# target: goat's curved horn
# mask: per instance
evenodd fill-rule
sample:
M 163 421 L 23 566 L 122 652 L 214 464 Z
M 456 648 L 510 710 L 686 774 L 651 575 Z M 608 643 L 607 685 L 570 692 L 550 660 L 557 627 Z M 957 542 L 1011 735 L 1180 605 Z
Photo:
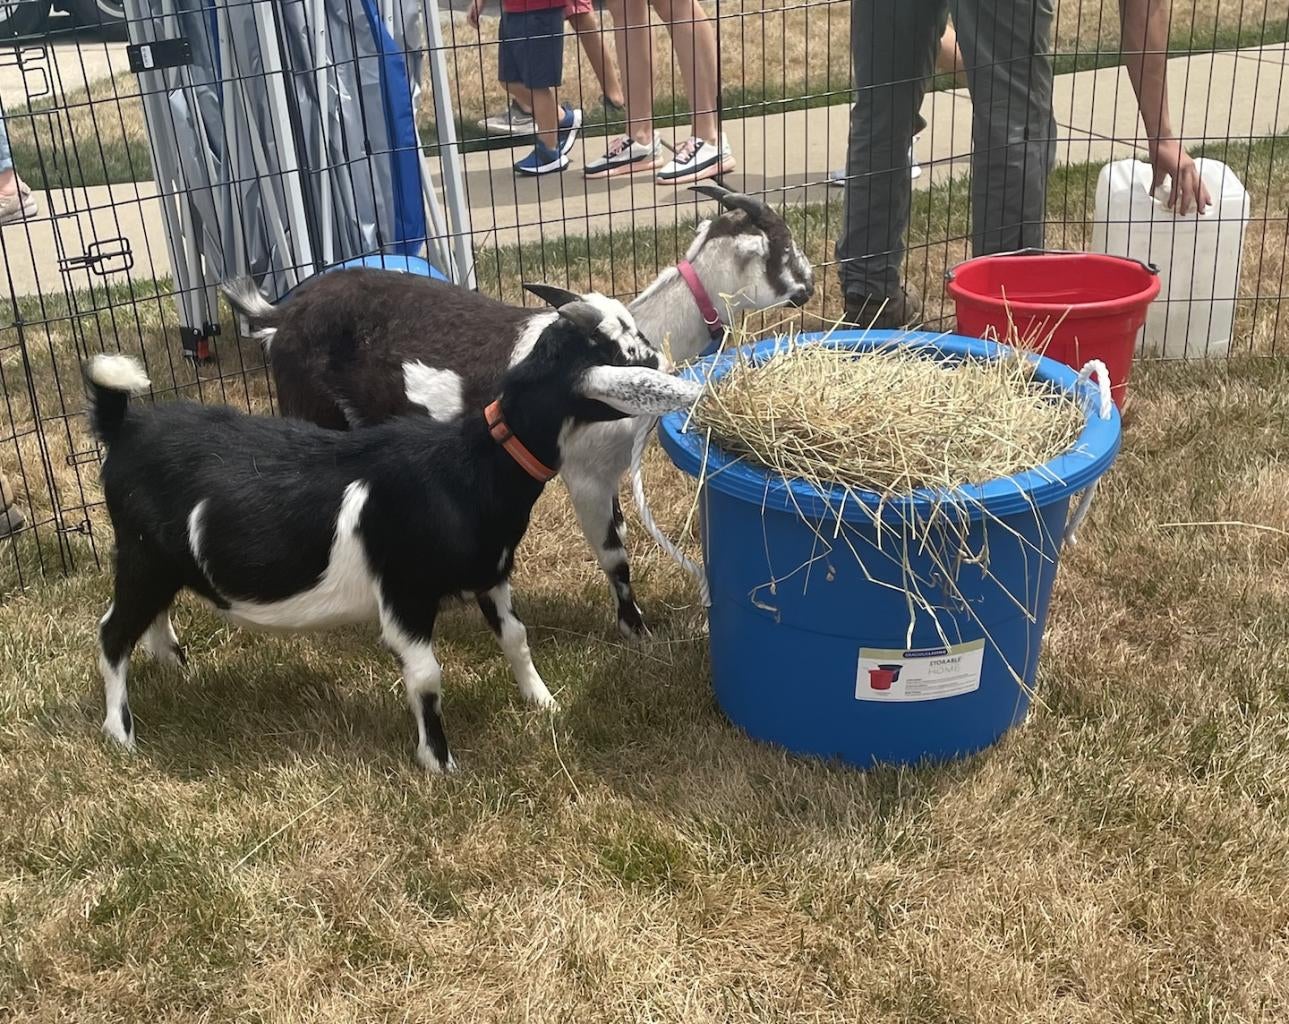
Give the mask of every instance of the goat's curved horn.
M 561 309 L 570 303 L 581 301 L 583 297 L 578 293 L 556 286 L 538 283 L 525 283 L 523 286 L 526 290 L 545 301 L 554 308 Z
M 604 311 L 578 297 L 574 300 L 559 307 L 559 316 L 572 323 L 587 334 L 593 334 L 598 330 L 604 318 Z
M 741 193 L 731 192 L 720 198 L 721 204 L 730 210 L 742 210 L 755 220 L 773 211 L 761 198 Z
M 709 183 L 691 186 L 689 190 L 695 193 L 706 196 L 719 202 L 723 202 L 726 196 L 733 194 L 730 190 L 716 183 Z

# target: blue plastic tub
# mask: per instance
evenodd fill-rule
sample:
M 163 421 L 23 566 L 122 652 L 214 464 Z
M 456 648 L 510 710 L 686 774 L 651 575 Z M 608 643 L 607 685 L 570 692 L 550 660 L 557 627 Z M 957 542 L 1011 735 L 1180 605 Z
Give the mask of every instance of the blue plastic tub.
M 449 281 L 446 276 L 426 260 L 419 257 L 379 253 L 357 257 L 328 265 L 319 273 L 328 273 L 340 270 L 358 268 L 372 268 L 412 274 L 442 281 Z M 292 296 L 298 285 L 277 298 L 276 303 L 284 302 Z
M 846 498 L 841 488 L 826 496 L 801 480 L 790 481 L 708 444 L 698 430 L 685 431 L 685 414 L 670 414 L 660 424 L 661 442 L 677 467 L 695 477 L 706 471 L 700 500 L 706 572 L 711 594 L 710 641 L 714 691 L 727 716 L 754 738 L 780 744 L 793 752 L 843 759 L 858 766 L 962 757 L 993 744 L 1027 712 L 1071 498 L 1099 478 L 1115 459 L 1121 438 L 1118 411 L 1104 420 L 1093 411 L 1075 448 L 1041 468 L 964 491 L 969 499 L 959 507 L 970 551 L 988 550 L 988 568 L 963 564 L 956 575 L 957 601 L 934 591 L 935 619 L 924 611 L 915 614 L 911 645 L 907 640 L 910 617 L 897 543 L 888 527 L 881 541 L 873 519 L 877 495 Z M 947 358 L 997 355 L 999 346 L 976 339 L 870 331 L 835 333 L 822 344 L 859 350 L 906 346 Z M 1035 376 L 1061 390 L 1086 390 L 1090 409 L 1097 390 L 1062 364 L 1041 358 Z M 883 507 L 882 522 L 894 524 L 930 510 L 932 496 L 922 494 Z M 725 373 L 734 358 L 731 353 L 699 361 L 684 372 L 694 379 Z M 911 547 L 910 568 L 924 581 L 936 578 L 932 557 Z M 820 541 L 833 536 L 837 507 L 842 509 L 850 543 Z M 767 358 L 779 344 L 771 340 L 751 347 L 754 357 Z

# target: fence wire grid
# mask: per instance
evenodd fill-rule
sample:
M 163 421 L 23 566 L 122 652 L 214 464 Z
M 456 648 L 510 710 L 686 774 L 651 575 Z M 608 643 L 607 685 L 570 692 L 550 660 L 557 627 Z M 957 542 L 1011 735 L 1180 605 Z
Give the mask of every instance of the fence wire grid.
M 535 304 L 521 283 L 536 280 L 631 299 L 681 256 L 714 203 L 656 175 L 679 158 L 714 158 L 725 186 L 762 197 L 782 212 L 818 274 L 815 298 L 794 315 L 806 329 L 832 323 L 865 295 L 919 294 L 925 325 L 952 327 L 944 273 L 979 248 L 1092 249 L 1097 242 L 1098 178 L 1111 161 L 1155 159 L 1142 116 L 1168 126 L 1188 155 L 1224 165 L 1211 233 L 1197 247 L 1192 218 L 1157 227 L 1143 255 L 1188 280 L 1185 292 L 1169 293 L 1167 356 L 1274 355 L 1283 352 L 1281 309 L 1289 244 L 1289 9 L 1283 0 L 1018 0 L 1014 2 L 613 0 L 571 5 L 554 47 L 564 55 L 556 100 L 581 112 L 565 171 L 527 178 L 513 167 L 536 149 L 532 127 L 499 80 L 501 21 L 495 0 L 484 3 L 475 29 L 468 0 L 295 0 L 277 5 L 266 0 L 132 1 L 62 15 L 43 2 L 0 5 L 0 109 L 14 169 L 36 206 L 0 227 L 7 309 L 0 313 L 0 468 L 26 528 L 0 540 L 0 596 L 100 560 L 106 530 L 97 478 L 101 452 L 86 427 L 79 362 L 95 352 L 124 351 L 145 359 L 156 393 L 272 411 L 272 387 L 258 343 L 244 336 L 212 287 L 234 266 L 254 275 L 272 298 L 339 260 L 380 252 L 424 257 L 457 282 L 513 304 Z M 595 178 L 584 173 L 623 135 L 646 142 L 638 173 Z M 411 140 L 388 96 L 368 92 L 400 64 L 411 77 Z M 1100 219 L 1110 236 L 1148 230 L 1121 189 Z M 1230 341 L 1209 352 L 1201 343 L 1214 310 L 1231 312 Z M 253 89 L 278 95 L 277 118 L 246 115 Z M 263 31 L 255 46 L 226 33 L 249 18 Z M 1152 69 L 1167 68 L 1167 107 L 1152 99 Z M 180 187 L 204 160 L 205 179 Z

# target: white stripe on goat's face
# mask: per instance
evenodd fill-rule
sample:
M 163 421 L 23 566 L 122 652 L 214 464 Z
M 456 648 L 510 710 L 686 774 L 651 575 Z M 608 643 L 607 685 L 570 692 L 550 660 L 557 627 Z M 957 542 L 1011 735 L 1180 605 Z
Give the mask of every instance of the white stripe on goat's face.
M 640 332 L 631 313 L 622 302 L 595 292 L 585 294 L 584 300 L 602 313 L 603 317 L 596 332 L 600 336 L 617 344 L 625 361 L 629 363 L 638 363 L 662 359 L 660 354 Z
M 403 363 L 404 390 L 409 402 L 424 407 L 432 418 L 440 422 L 447 422 L 459 416 L 464 408 L 464 389 L 461 377 L 451 370 L 430 368 L 418 360 Z
M 559 315 L 556 311 L 543 311 L 534 314 L 525 324 L 512 351 L 508 366 L 513 367 L 524 360 L 532 351 L 545 329 L 553 323 Z

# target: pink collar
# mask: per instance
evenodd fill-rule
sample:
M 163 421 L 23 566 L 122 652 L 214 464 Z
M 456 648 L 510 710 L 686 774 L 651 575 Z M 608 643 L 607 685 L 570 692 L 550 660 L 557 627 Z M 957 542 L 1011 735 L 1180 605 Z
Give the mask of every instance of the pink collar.
M 676 264 L 676 268 L 687 285 L 694 299 L 710 335 L 714 340 L 723 337 L 724 325 L 715 306 L 692 265 L 687 260 L 683 259 Z

